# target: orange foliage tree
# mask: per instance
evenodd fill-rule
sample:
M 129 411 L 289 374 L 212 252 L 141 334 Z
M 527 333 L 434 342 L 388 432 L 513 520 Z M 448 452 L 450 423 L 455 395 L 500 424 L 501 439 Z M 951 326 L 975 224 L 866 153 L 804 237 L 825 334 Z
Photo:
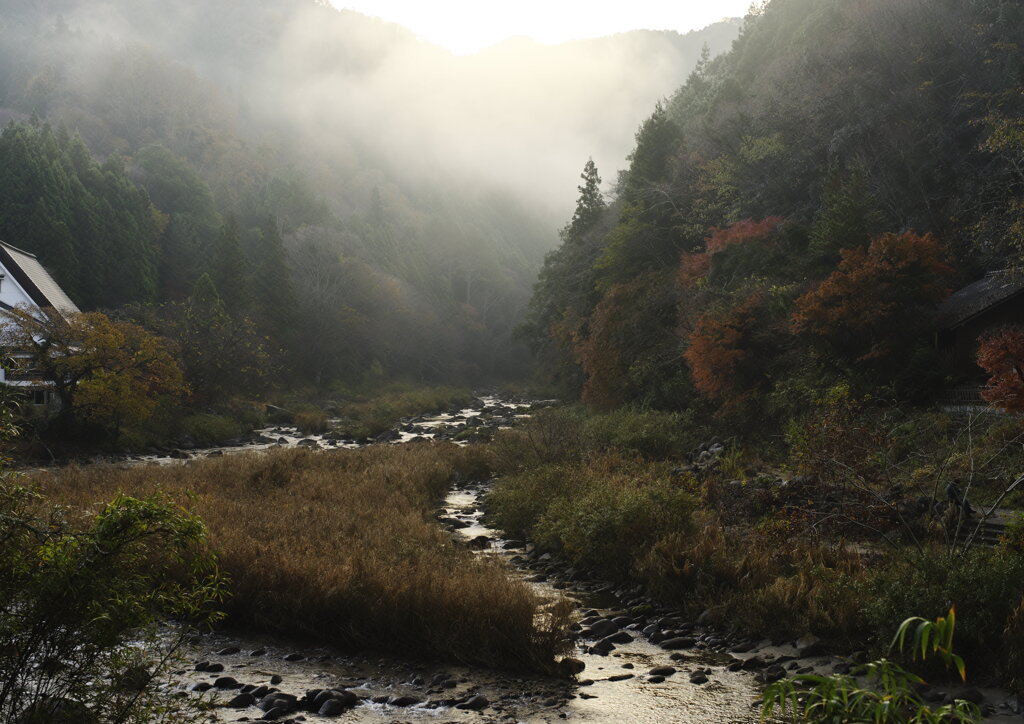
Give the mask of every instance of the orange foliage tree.
M 101 312 L 60 314 L 50 310 L 39 311 L 18 307 L 0 313 L 0 343 L 5 348 L 30 355 L 30 365 L 48 384 L 60 401 L 59 422 L 67 427 L 73 423 L 85 422 L 102 427 L 115 428 L 122 424 L 144 420 L 153 414 L 162 399 L 180 397 L 188 390 L 167 339 L 151 334 L 136 324 L 112 320 Z
M 867 248 L 842 249 L 839 267 L 814 289 L 796 300 L 790 324 L 794 333 L 807 335 L 827 348 L 836 358 L 845 362 L 880 364 L 893 360 L 915 342 L 927 322 L 928 312 L 949 293 L 947 282 L 953 270 L 947 263 L 945 251 L 932 234 L 920 235 L 910 231 L 900 234 L 886 233 L 874 238 Z
M 998 329 L 982 338 L 977 357 L 978 365 L 990 375 L 987 387 L 981 391 L 982 397 L 988 402 L 1008 411 L 1024 411 L 1024 327 L 1017 325 Z
M 699 317 L 688 337 L 688 344 L 683 356 L 690 368 L 694 384 L 699 392 L 707 397 L 735 403 L 748 391 L 757 386 L 757 380 L 763 377 L 764 361 L 759 353 L 756 339 L 765 328 L 763 311 L 765 296 L 762 291 L 755 291 L 730 307 L 708 310 Z

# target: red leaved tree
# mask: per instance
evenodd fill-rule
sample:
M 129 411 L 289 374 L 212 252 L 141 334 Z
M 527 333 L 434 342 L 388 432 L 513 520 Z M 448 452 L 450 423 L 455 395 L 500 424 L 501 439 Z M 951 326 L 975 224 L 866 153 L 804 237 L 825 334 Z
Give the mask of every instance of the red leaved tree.
M 754 338 L 764 326 L 762 311 L 764 300 L 763 292 L 755 291 L 732 306 L 708 310 L 699 317 L 688 337 L 688 344 L 683 356 L 690 368 L 694 384 L 700 393 L 709 398 L 730 402 L 757 386 L 757 380 L 763 376 L 763 362 Z
M 999 328 L 984 336 L 980 343 L 977 358 L 977 364 L 990 375 L 986 388 L 982 390 L 982 397 L 988 402 L 1008 411 L 1024 411 L 1024 327 L 1016 325 Z
M 928 312 L 949 293 L 947 282 L 953 270 L 947 263 L 945 251 L 932 234 L 921 235 L 908 231 L 901 234 L 888 233 L 875 237 L 867 248 L 842 249 L 839 267 L 814 289 L 797 299 L 791 321 L 792 331 L 807 336 L 824 347 L 838 360 L 848 363 L 882 364 L 895 361 L 914 344 L 927 324 Z

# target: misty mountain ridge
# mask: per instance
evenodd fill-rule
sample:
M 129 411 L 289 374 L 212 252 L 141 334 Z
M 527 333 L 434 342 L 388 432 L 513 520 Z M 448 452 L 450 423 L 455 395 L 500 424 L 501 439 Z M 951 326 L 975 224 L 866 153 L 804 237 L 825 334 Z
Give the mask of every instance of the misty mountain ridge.
M 690 34 L 642 31 L 554 46 L 534 45 L 515 53 L 500 46 L 473 56 L 455 56 L 398 25 L 310 0 L 282 0 L 161 3 L 156 0 L 18 0 L 0 17 L 0 120 L 25 122 L 34 116 L 79 136 L 98 162 L 110 159 L 147 192 L 161 218 L 158 236 L 135 244 L 146 248 L 143 292 L 102 297 L 102 305 L 181 300 L 215 260 L 241 253 L 251 271 L 265 264 L 268 215 L 278 226 L 301 313 L 321 319 L 289 342 L 315 380 L 359 373 L 377 361 L 386 372 L 434 378 L 477 377 L 522 366 L 524 357 L 510 341 L 544 253 L 554 247 L 572 208 L 579 171 L 592 156 L 610 179 L 626 161 L 636 129 L 657 100 L 673 92 L 690 74 L 705 44 L 719 53 L 739 31 L 735 21 Z M 81 217 L 53 215 L 47 230 L 22 222 L 48 176 L 15 168 L 7 186 L 25 193 L 0 225 L 0 238 L 35 252 L 48 267 L 74 269 L 67 250 L 103 234 L 80 228 Z M 126 249 L 76 249 L 76 258 L 115 258 Z M 52 141 L 39 137 L 40 168 L 56 162 Z M 82 291 L 75 300 L 84 308 L 100 303 L 101 297 Z M 258 313 L 250 302 L 237 302 L 237 314 Z M 72 177 L 83 173 L 83 165 L 64 160 Z M 69 158 L 83 151 L 58 140 Z M 52 201 L 52 209 L 73 208 L 69 200 Z

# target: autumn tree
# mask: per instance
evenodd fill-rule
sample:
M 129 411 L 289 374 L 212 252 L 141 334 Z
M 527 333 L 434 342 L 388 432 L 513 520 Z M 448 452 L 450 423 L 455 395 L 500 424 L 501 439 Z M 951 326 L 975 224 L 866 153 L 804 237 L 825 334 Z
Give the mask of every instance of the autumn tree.
M 796 300 L 791 320 L 792 330 L 816 343 L 833 362 L 851 369 L 858 364 L 878 371 L 890 365 L 904 366 L 926 325 L 929 313 L 949 292 L 947 285 L 953 270 L 947 263 L 945 250 L 932 234 L 921 235 L 908 231 L 901 234 L 887 233 L 874 237 L 868 248 L 842 249 L 840 266 L 815 288 Z
M 734 409 L 752 394 L 764 390 L 770 361 L 777 353 L 781 337 L 772 321 L 769 295 L 763 289 L 753 289 L 709 308 L 698 317 L 687 338 L 683 357 L 690 369 L 695 387 L 702 395 Z
M 987 385 L 982 391 L 982 396 L 986 401 L 1007 411 L 1018 412 L 1024 410 L 1024 327 L 1016 324 L 995 330 L 981 338 L 977 358 L 978 365 L 990 375 Z
M 106 429 L 116 429 L 122 425 L 146 419 L 152 414 L 163 399 L 180 397 L 186 390 L 181 371 L 166 339 L 152 334 L 136 324 L 115 321 L 101 313 L 60 314 L 51 309 L 42 311 L 15 307 L 0 313 L 0 341 L 6 350 L 29 353 L 29 366 L 50 385 L 60 404 L 57 421 L 61 429 L 70 431 L 84 424 Z

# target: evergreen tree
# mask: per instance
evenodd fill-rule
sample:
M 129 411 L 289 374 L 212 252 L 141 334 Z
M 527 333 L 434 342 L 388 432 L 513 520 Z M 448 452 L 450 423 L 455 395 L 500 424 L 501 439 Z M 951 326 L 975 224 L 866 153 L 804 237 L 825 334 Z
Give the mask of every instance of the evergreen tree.
M 276 218 L 268 215 L 259 231 L 253 262 L 254 269 L 253 284 L 258 326 L 268 332 L 271 337 L 283 344 L 290 335 L 295 316 L 295 298 L 291 274 Z
M 232 214 L 227 218 L 218 235 L 212 257 L 211 276 L 228 312 L 237 318 L 241 317 L 249 308 L 250 298 L 250 281 L 246 263 L 242 254 L 240 233 L 236 217 Z
M 569 243 L 578 242 L 589 229 L 594 226 L 606 209 L 606 205 L 600 187 L 602 181 L 593 159 L 589 158 L 580 177 L 584 183 L 577 187 L 580 193 L 577 202 L 577 206 L 571 221 L 560 233 L 563 243 Z

